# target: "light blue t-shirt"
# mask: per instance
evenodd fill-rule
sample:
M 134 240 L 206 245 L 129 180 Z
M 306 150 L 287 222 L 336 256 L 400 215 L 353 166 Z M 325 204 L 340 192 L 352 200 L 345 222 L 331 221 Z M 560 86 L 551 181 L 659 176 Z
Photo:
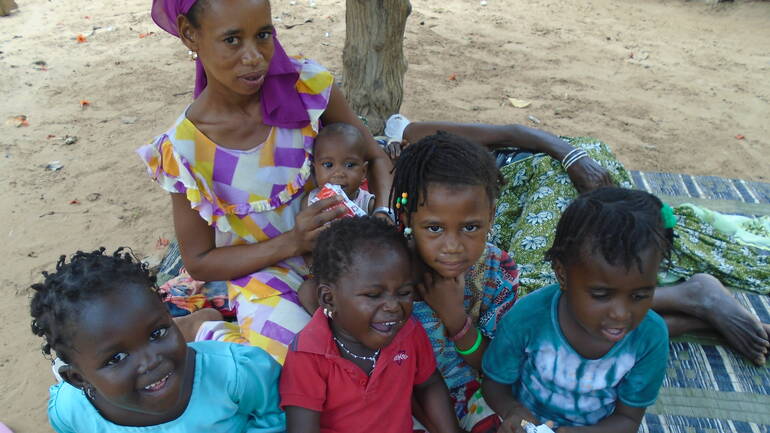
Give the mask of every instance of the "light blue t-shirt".
M 158 432 L 173 433 L 268 433 L 285 431 L 285 415 L 279 408 L 278 380 L 281 368 L 271 356 L 259 348 L 215 341 L 189 343 L 196 352 L 196 361 L 193 388 L 187 408 L 178 418 L 160 425 L 141 427 L 120 426 L 104 419 L 80 390 L 67 383 L 61 383 L 51 387 L 48 411 L 50 423 L 58 433 Z
M 668 351 L 668 332 L 666 324 L 658 314 L 649 310 L 639 326 L 614 345 L 610 351 L 599 359 L 586 359 L 575 351 L 562 333 L 558 318 L 558 305 L 561 292 L 559 285 L 551 285 L 538 290 L 520 299 L 499 324 L 496 336 L 484 354 L 482 368 L 486 376 L 499 383 L 512 385 L 513 395 L 543 422 L 550 420 L 562 426 L 578 426 L 593 425 L 612 414 L 617 400 L 628 406 L 647 407 L 654 403 L 664 378 Z

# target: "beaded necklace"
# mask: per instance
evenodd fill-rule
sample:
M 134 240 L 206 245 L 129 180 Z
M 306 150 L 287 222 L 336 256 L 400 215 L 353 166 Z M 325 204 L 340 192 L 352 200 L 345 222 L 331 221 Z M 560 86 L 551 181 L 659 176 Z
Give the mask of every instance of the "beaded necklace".
M 342 350 L 350 356 L 356 359 L 372 362 L 372 371 L 374 371 L 375 365 L 381 349 L 376 350 L 372 356 L 364 356 L 356 354 L 351 351 L 335 336 L 333 338 L 334 340 Z

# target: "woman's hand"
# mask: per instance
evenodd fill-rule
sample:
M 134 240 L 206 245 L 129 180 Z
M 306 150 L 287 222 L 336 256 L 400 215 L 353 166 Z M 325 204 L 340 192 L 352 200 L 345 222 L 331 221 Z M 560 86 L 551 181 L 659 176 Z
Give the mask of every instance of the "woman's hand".
M 455 333 L 461 329 L 465 322 L 464 299 L 465 273 L 461 274 L 453 278 L 445 278 L 433 272 L 426 272 L 423 277 L 423 282 L 417 285 L 418 291 L 423 299 L 436 313 L 445 325 L 449 331 Z
M 383 149 L 390 159 L 395 162 L 398 158 L 403 150 L 411 144 L 404 138 L 400 141 L 395 140 L 388 142 L 388 144 L 383 147 Z
M 295 244 L 298 249 L 298 255 L 304 254 L 312 251 L 316 240 L 321 231 L 325 228 L 326 224 L 341 216 L 346 210 L 342 207 L 330 208 L 343 200 L 340 196 L 336 195 L 335 196 L 320 200 L 307 207 L 296 215 L 295 220 L 295 225 L 292 231 Z
M 583 157 L 574 163 L 567 171 L 567 173 L 578 192 L 582 193 L 590 191 L 603 186 L 613 186 L 613 183 L 608 171 L 595 161 L 589 157 Z

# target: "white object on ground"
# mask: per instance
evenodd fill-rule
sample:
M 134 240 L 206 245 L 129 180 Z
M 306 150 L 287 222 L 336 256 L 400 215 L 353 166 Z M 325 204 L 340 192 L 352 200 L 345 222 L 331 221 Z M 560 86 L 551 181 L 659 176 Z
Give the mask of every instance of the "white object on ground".
M 385 127 L 384 132 L 386 136 L 393 140 L 401 141 L 403 138 L 403 132 L 410 122 L 406 117 L 400 114 L 394 114 L 388 118 Z
M 527 433 L 555 433 L 548 425 L 544 424 L 537 426 L 525 420 L 521 420 L 521 425 Z

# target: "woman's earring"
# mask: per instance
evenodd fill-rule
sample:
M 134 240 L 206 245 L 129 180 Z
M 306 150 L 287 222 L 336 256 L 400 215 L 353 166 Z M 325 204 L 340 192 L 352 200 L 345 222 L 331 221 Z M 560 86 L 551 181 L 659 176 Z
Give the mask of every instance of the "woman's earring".
M 408 240 L 412 240 L 413 236 L 412 234 L 413 232 L 411 227 L 405 227 L 403 233 L 404 237 Z
M 197 52 L 190 50 L 188 50 L 188 54 L 191 60 L 194 61 L 198 59 L 198 55 Z
M 323 313 L 328 319 L 332 319 L 333 317 L 333 312 L 332 312 L 327 308 L 323 308 Z

